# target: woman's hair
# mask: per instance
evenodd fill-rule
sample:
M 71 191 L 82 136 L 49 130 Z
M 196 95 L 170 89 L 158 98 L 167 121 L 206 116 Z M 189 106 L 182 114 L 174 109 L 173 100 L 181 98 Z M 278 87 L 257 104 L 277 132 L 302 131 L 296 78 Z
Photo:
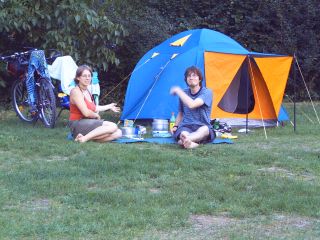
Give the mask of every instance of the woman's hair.
M 81 76 L 84 71 L 87 70 L 90 72 L 90 73 L 92 77 L 92 71 L 91 67 L 90 67 L 86 65 L 82 65 L 78 67 L 76 71 L 76 75 L 74 79 L 75 83 L 78 84 L 79 84 L 79 80 L 77 78 Z
M 200 82 L 200 86 L 202 86 L 201 82 L 203 78 L 202 74 L 200 69 L 195 66 L 190 66 L 192 67 L 188 67 L 185 72 L 184 77 L 184 79 L 187 85 L 188 85 L 187 81 L 187 77 L 191 74 L 193 73 L 197 75 L 199 78 Z

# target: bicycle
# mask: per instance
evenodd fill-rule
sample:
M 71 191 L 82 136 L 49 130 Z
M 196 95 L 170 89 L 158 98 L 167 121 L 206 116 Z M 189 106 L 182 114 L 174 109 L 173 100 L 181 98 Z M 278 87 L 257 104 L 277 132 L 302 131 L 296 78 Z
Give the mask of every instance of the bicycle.
M 17 52 L 13 54 L 5 56 L 0 56 L 0 60 L 5 61 L 7 65 L 6 69 L 9 74 L 16 79 L 13 84 L 11 89 L 12 105 L 14 110 L 19 118 L 23 121 L 29 123 L 36 123 L 40 119 L 47 128 L 54 128 L 56 120 L 56 97 L 54 91 L 54 87 L 52 84 L 50 79 L 43 77 L 36 71 L 34 72 L 35 86 L 35 90 L 34 92 L 36 101 L 35 103 L 36 111 L 31 111 L 31 107 L 28 100 L 28 93 L 26 83 L 28 69 L 29 63 L 29 59 L 32 52 L 38 50 L 36 49 L 26 51 L 22 52 Z M 56 54 L 46 59 L 48 62 L 52 62 L 56 57 L 60 56 L 60 54 Z

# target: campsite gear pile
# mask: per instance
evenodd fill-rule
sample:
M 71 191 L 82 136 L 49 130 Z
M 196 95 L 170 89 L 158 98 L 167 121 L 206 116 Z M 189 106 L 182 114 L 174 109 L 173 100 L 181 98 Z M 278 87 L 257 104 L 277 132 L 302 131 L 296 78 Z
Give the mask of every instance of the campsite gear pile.
M 147 128 L 141 125 L 138 125 L 134 126 L 134 124 L 133 120 L 128 120 L 127 118 L 124 122 L 123 126 L 121 129 L 122 132 L 122 136 L 126 138 L 132 138 L 143 139 L 142 136 L 143 135 L 147 133 L 146 129 Z
M 143 138 L 141 137 L 147 133 L 146 127 L 145 127 L 141 125 L 137 125 L 135 129 L 136 130 L 135 132 L 138 137 L 139 138 Z
M 152 126 L 152 131 L 155 132 L 155 131 L 160 132 L 168 132 L 168 124 L 169 124 L 167 119 L 153 119 Z
M 136 137 L 135 130 L 135 128 L 133 127 L 122 127 L 121 130 L 122 132 L 122 136 L 127 138 L 131 138 Z
M 121 120 L 126 119 L 170 119 L 170 112 L 178 112 L 178 105 L 179 101 L 177 97 L 170 95 L 170 87 L 175 86 L 187 88 L 184 78 L 184 73 L 187 68 L 193 65 L 197 67 L 204 73 L 203 84 L 214 92 L 211 115 L 211 119 L 218 118 L 232 126 L 235 119 L 240 126 L 251 125 L 251 121 L 260 126 L 276 125 L 277 121 L 288 120 L 288 116 L 281 105 L 292 61 L 292 56 L 250 52 L 233 39 L 219 32 L 207 29 L 194 29 L 177 34 L 150 50 L 140 59 L 132 73 L 128 85 Z
M 124 127 L 133 127 L 134 123 L 133 120 L 131 120 L 125 119 L 124 122 Z
M 237 139 L 238 137 L 234 135 L 231 134 L 232 130 L 231 126 L 224 122 L 222 122 L 218 119 L 214 119 L 209 123 L 212 125 L 213 129 L 214 130 L 217 137 L 228 139 Z
M 231 133 L 232 131 L 232 130 L 231 126 L 224 122 L 220 122 L 220 120 L 218 119 L 215 119 L 211 120 L 210 124 L 212 125 L 215 132 L 226 133 Z
M 142 139 L 142 135 L 146 134 L 146 128 L 144 126 L 138 125 L 135 127 L 123 127 L 121 128 L 122 134 L 123 137 L 128 138 L 135 138 Z
M 166 119 L 153 119 L 152 126 L 152 133 L 153 137 L 171 137 L 171 133 L 169 133 L 169 121 Z

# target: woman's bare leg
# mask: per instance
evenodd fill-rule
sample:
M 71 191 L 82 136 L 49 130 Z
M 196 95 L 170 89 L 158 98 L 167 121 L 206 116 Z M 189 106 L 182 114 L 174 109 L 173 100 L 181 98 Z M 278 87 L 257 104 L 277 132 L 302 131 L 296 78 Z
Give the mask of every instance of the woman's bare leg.
M 80 141 L 78 140 L 84 136 L 80 133 L 76 136 L 75 141 Z
M 75 140 L 75 141 L 82 142 L 80 143 L 86 142 L 90 140 L 98 140 L 102 138 L 102 135 L 105 139 L 109 134 L 110 136 L 118 130 L 118 128 L 116 124 L 111 122 L 105 121 L 104 120 L 103 125 L 102 125 L 93 130 L 92 131 L 85 135 L 79 134 L 78 135 Z
M 120 138 L 122 135 L 122 131 L 119 129 L 118 128 L 115 132 L 104 137 L 99 139 L 95 139 L 96 142 L 106 142 L 114 140 Z

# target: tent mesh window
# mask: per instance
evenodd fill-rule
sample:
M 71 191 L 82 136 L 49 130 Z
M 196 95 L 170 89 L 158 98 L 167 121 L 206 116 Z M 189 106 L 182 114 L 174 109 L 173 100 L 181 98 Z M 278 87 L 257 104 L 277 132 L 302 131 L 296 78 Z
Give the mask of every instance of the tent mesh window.
M 246 59 L 242 64 L 234 78 L 219 103 L 218 107 L 227 112 L 241 114 L 245 114 L 249 113 L 254 109 L 255 101 L 249 74 L 248 62 Z

